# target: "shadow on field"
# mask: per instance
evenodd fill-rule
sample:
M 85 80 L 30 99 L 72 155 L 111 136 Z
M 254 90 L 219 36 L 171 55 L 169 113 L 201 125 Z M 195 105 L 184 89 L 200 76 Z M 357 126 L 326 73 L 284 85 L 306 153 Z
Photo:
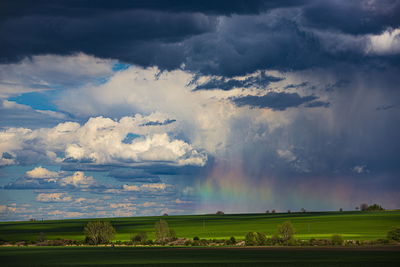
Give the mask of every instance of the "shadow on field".
M 267 248 L 169 248 L 105 247 L 0 247 L 0 260 L 2 266 L 121 266 L 137 265 L 156 266 L 281 266 L 397 266 L 400 261 L 400 247 L 351 248 Z

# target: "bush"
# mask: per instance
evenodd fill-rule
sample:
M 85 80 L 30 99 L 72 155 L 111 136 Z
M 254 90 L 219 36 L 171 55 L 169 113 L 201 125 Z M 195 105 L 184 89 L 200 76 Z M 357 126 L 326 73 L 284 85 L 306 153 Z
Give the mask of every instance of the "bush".
M 372 204 L 374 205 L 368 206 L 367 211 L 383 211 L 384 209 L 383 207 L 377 204 Z
M 257 232 L 249 232 L 245 237 L 245 242 L 246 246 L 254 246 L 258 245 L 258 246 L 262 245 L 266 245 L 266 241 L 267 241 L 265 234 Z
M 276 234 L 273 234 L 270 240 L 272 245 L 277 245 L 282 243 L 282 239 Z
M 85 241 L 90 244 L 94 244 L 94 245 L 107 243 L 112 239 L 113 239 L 116 232 L 114 228 L 111 224 L 110 222 L 102 221 L 92 221 L 87 224 L 84 229 L 84 233 L 86 237 Z
M 147 233 L 144 231 L 142 231 L 138 233 L 131 238 L 132 241 L 136 243 L 142 243 L 146 241 L 147 239 Z
M 235 237 L 232 236 L 231 238 L 226 241 L 226 245 L 235 245 L 237 242 L 235 238 Z
M 331 239 L 332 245 L 343 245 L 344 241 L 341 235 L 335 234 L 336 235 L 332 235 Z
M 393 241 L 395 241 L 400 242 L 400 228 L 398 227 L 396 228 L 391 229 L 393 230 L 388 231 L 387 236 L 388 240 Z
M 281 237 L 282 237 L 283 241 L 287 241 L 293 238 L 293 236 L 295 232 L 295 230 L 293 226 L 290 221 L 287 221 L 282 224 L 278 226 L 278 232 Z
M 200 240 L 198 236 L 196 236 L 192 239 L 195 241 L 199 241 Z
M 177 236 L 175 230 L 171 229 L 169 231 L 169 240 L 177 240 Z
M 38 238 L 38 242 L 43 242 L 47 239 L 44 233 L 42 232 L 41 232 Z

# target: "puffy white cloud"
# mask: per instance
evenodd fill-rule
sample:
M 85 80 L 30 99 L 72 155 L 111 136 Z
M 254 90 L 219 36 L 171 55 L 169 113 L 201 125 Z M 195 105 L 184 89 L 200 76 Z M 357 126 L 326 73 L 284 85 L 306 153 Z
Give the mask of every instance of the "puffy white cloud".
M 110 208 L 115 209 L 122 208 L 130 210 L 135 210 L 137 209 L 133 203 L 111 203 L 110 206 Z
M 17 208 L 13 206 L 7 205 L 0 205 L 0 213 L 15 212 L 16 212 Z
M 148 114 L 157 111 L 167 114 L 169 118 L 176 119 L 178 130 L 183 132 L 195 146 L 203 148 L 212 153 L 219 149 L 224 143 L 229 133 L 229 120 L 238 110 L 226 99 L 233 94 L 237 94 L 239 90 L 234 90 L 230 92 L 220 91 L 202 91 L 192 92 L 196 85 L 190 83 L 194 77 L 193 74 L 180 70 L 160 72 L 158 68 L 142 68 L 133 66 L 125 70 L 117 72 L 105 84 L 89 85 L 71 90 L 66 90 L 57 103 L 59 108 L 66 112 L 85 117 L 107 114 L 112 117 L 118 117 L 122 115 L 139 113 Z M 157 121 L 162 122 L 159 118 Z
M 187 201 L 179 199 L 176 199 L 174 202 L 177 204 L 189 204 L 194 202 L 191 201 Z
M 71 175 L 67 172 L 54 172 L 42 167 L 38 167 L 26 172 L 26 177 L 17 179 L 16 181 L 10 183 L 5 186 L 6 189 L 64 189 L 66 188 L 81 189 L 105 187 L 98 184 L 96 180 L 91 176 L 86 176 L 84 172 L 80 171 L 75 172 Z M 81 200 L 82 201 L 86 200 L 83 197 Z
M 171 185 L 168 185 L 164 183 L 153 183 L 149 184 L 143 184 L 139 186 L 133 185 L 123 185 L 122 188 L 125 191 L 162 191 L 166 189 L 166 188 Z
M 26 176 L 32 178 L 54 178 L 59 176 L 59 174 L 58 172 L 54 172 L 40 166 L 26 172 Z
M 0 132 L 0 153 L 8 153 L 12 157 L 1 158 L 0 164 L 5 165 L 14 164 L 28 152 L 37 155 L 37 159 L 46 160 L 52 162 L 60 162 L 66 159 L 74 161 L 88 161 L 94 164 L 104 164 L 131 165 L 156 162 L 179 166 L 188 165 L 204 166 L 208 155 L 193 148 L 193 146 L 181 140 L 171 138 L 166 132 L 173 125 L 157 126 L 145 126 L 148 121 L 165 121 L 166 117 L 158 113 L 145 117 L 138 115 L 131 117 L 124 117 L 117 121 L 108 118 L 98 117 L 90 119 L 83 125 L 73 122 L 61 123 L 52 128 L 42 128 L 34 130 L 22 128 L 9 128 Z M 127 134 L 134 134 L 134 139 L 126 141 Z M 35 158 L 31 156 L 31 160 Z
M 60 180 L 61 185 L 72 185 L 77 188 L 86 188 L 97 185 L 96 181 L 93 177 L 84 175 L 84 172 L 78 171 L 73 174 L 73 175 L 66 177 Z
M 133 185 L 123 185 L 122 189 L 125 191 L 140 191 L 140 190 L 139 186 Z
M 36 201 L 41 202 L 70 202 L 72 201 L 72 197 L 67 195 L 66 193 L 41 193 L 37 195 L 36 200 Z
M 101 59 L 80 53 L 71 56 L 47 55 L 42 55 L 34 56 L 30 58 L 26 58 L 17 63 L 9 64 L 0 64 L 0 98 L 5 98 L 14 95 L 30 92 L 35 92 L 57 88 L 68 86 L 73 87 L 90 82 L 97 78 L 112 75 L 112 67 L 115 61 L 105 59 Z
M 370 54 L 385 55 L 392 55 L 400 53 L 400 28 L 396 28 L 398 29 L 389 29 L 378 35 L 369 35 L 369 44 L 366 49 L 366 53 Z
M 277 153 L 279 157 L 284 159 L 288 161 L 292 161 L 296 160 L 297 157 L 294 155 L 292 151 L 285 149 L 287 150 L 283 149 L 279 149 L 278 148 Z
M 145 202 L 141 204 L 139 204 L 139 206 L 146 207 L 163 206 L 160 204 L 158 204 L 154 202 Z
M 168 185 L 164 183 L 154 183 L 152 184 L 145 184 L 141 185 L 141 188 L 145 190 L 164 190 L 166 189 Z

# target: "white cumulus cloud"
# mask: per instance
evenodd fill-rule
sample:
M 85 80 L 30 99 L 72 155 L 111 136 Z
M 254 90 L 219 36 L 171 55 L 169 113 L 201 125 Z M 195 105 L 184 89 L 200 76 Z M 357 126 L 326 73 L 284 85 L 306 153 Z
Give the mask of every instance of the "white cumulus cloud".
M 1 157 L 0 165 L 16 164 L 18 159 L 25 158 L 28 152 L 31 160 L 46 160 L 50 162 L 61 162 L 65 160 L 88 162 L 96 164 L 130 165 L 156 162 L 179 166 L 189 165 L 202 166 L 207 162 L 207 155 L 186 142 L 172 137 L 166 132 L 172 125 L 160 126 L 145 126 L 146 122 L 163 120 L 167 117 L 158 114 L 152 114 L 146 118 L 140 115 L 132 117 L 123 117 L 118 122 L 109 118 L 99 117 L 91 118 L 83 125 L 73 122 L 61 123 L 52 128 L 42 128 L 34 130 L 25 128 L 8 128 L 0 132 L 0 154 L 7 153 L 8 157 Z M 133 134 L 134 138 L 126 141 L 128 134 Z
M 37 195 L 36 200 L 36 201 L 41 202 L 70 202 L 72 201 L 72 197 L 67 195 L 66 193 L 41 193 Z
M 57 172 L 51 171 L 47 169 L 40 166 L 26 172 L 26 176 L 30 178 L 54 178 L 59 176 L 59 173 Z

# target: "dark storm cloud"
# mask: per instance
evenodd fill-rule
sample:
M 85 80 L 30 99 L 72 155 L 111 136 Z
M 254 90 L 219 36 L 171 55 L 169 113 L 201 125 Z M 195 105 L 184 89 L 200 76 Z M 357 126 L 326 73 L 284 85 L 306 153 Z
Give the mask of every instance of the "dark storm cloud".
M 2 1 L 0 8 L 0 35 L 2 39 L 0 46 L 0 61 L 7 62 L 38 54 L 58 54 L 65 55 L 77 52 L 82 52 L 103 58 L 111 58 L 145 67 L 156 66 L 163 70 L 177 69 L 183 66 L 187 70 L 195 73 L 228 77 L 252 73 L 261 69 L 271 69 L 287 71 L 332 65 L 341 62 L 367 63 L 375 57 L 364 55 L 365 41 L 339 41 L 333 45 L 325 43 L 333 40 L 316 35 L 312 29 L 323 27 L 358 34 L 368 32 L 379 32 L 389 27 L 395 28 L 399 25 L 398 16 L 394 15 L 398 9 L 398 1 L 385 4 L 361 2 L 337 1 L 333 3 L 326 1 L 212 1 L 203 2 L 183 1 L 82 1 L 16 1 Z M 231 88 L 236 85 L 217 80 L 210 83 L 222 83 L 222 87 Z M 398 60 L 387 57 L 376 57 L 398 65 Z M 208 89 L 216 84 L 208 84 L 202 89 Z
M 0 35 L 3 40 L 0 45 L 0 61 L 14 61 L 24 57 L 39 54 L 70 54 L 76 52 L 82 52 L 105 58 L 113 58 L 143 66 L 155 65 L 163 69 L 173 69 L 179 67 L 184 61 L 184 47 L 180 44 L 186 38 L 215 30 L 217 19 L 214 15 L 247 14 L 255 14 L 272 8 L 292 6 L 302 3 L 297 1 L 252 1 L 244 3 L 243 1 L 215 1 L 194 3 L 189 1 L 95 1 L 42 1 L 3 1 L 0 5 Z
M 95 2 L 86 0 L 37 0 L 34 2 L 27 0 L 15 0 L 11 1 L 3 1 L 0 6 L 0 15 L 4 18 L 33 15 L 34 14 L 44 15 L 69 16 L 74 16 L 87 15 L 88 11 L 92 14 L 106 13 L 110 11 L 117 11 L 129 9 L 138 9 L 155 10 L 169 12 L 197 12 L 209 14 L 225 15 L 236 14 L 257 14 L 269 9 L 302 5 L 307 0 L 252 0 L 248 1 L 234 0 L 200 1 L 174 0 L 148 0 L 144 1 L 138 0 L 96 0 Z
M 295 93 L 271 92 L 265 95 L 261 96 L 255 96 L 251 95 L 240 97 L 230 99 L 234 102 L 234 104 L 240 107 L 243 106 L 248 106 L 256 108 L 269 108 L 275 110 L 284 110 L 291 107 L 295 107 L 299 106 L 304 103 L 311 102 L 308 107 L 317 107 L 322 105 L 320 104 L 325 102 L 318 101 L 322 103 L 317 103 L 317 105 L 312 105 L 311 103 L 316 103 L 310 101 L 316 100 L 318 97 L 312 95 L 308 96 L 300 96 L 299 94 Z
M 217 78 L 212 78 L 205 82 L 197 86 L 193 91 L 202 90 L 215 90 L 213 89 L 230 90 L 236 88 L 248 88 L 252 87 L 261 88 L 266 88 L 270 83 L 274 82 L 278 82 L 284 79 L 279 77 L 270 76 L 263 72 L 256 76 L 249 77 L 243 80 L 233 79 L 223 78 L 225 77 Z
M 189 36 L 199 34 L 213 30 L 216 22 L 214 17 L 209 17 L 199 13 L 193 14 L 182 13 L 172 14 L 157 11 L 139 10 L 123 10 L 118 12 L 110 11 L 101 15 L 75 16 L 71 17 L 44 15 L 33 15 L 8 19 L 2 22 L 0 29 L 0 34 L 4 37 L 1 46 L 1 60 L 6 61 L 36 54 L 68 54 L 80 51 L 100 57 L 107 58 L 115 58 L 136 63 L 142 65 L 158 64 L 162 68 L 176 68 L 182 61 L 177 51 L 178 47 L 169 47 L 169 44 L 179 42 Z M 164 54 L 166 48 L 169 54 Z M 158 48 L 153 51 L 154 45 Z
M 394 0 L 389 0 L 367 1 L 363 0 L 347 1 L 321 1 L 314 1 L 304 9 L 304 16 L 306 20 L 306 25 L 321 29 L 338 30 L 346 33 L 355 34 L 364 34 L 371 33 L 378 34 L 390 27 L 395 28 L 400 25 L 400 1 Z

